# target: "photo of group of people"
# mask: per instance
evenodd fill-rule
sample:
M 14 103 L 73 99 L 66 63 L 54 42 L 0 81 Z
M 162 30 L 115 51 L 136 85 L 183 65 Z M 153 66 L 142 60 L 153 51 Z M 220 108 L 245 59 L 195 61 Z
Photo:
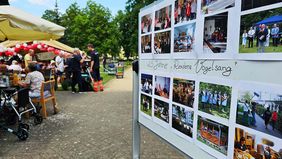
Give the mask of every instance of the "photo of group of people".
M 146 35 L 141 37 L 141 53 L 152 53 L 152 48 L 151 50 L 152 46 L 151 39 L 152 39 L 152 35 L 150 34 L 151 35 Z
M 256 91 L 247 90 L 239 91 L 239 96 L 237 103 L 237 113 L 236 122 L 239 124 L 256 130 L 282 139 L 282 94 L 277 94 L 260 90 Z
M 154 54 L 167 54 L 171 52 L 171 31 L 165 31 L 167 32 L 156 33 L 154 39 Z
M 282 8 L 277 8 L 275 9 L 267 10 L 241 16 L 241 27 L 240 34 L 241 40 L 239 52 L 242 53 L 282 53 Z
M 208 14 L 212 13 L 216 11 L 218 11 L 232 7 L 236 6 L 235 5 L 235 0 L 201 0 L 201 6 L 203 15 L 204 14 Z
M 228 16 L 228 12 L 226 12 L 212 16 L 207 17 L 205 18 L 204 27 L 204 38 L 203 42 L 204 48 L 204 53 L 210 54 L 217 53 L 222 53 L 226 52 L 227 48 L 227 34 Z
M 172 10 L 172 6 L 170 5 L 155 12 L 155 31 L 171 28 L 171 18 Z
M 194 115 L 193 111 L 190 110 L 184 107 L 179 106 L 175 105 L 173 105 L 172 108 L 172 127 L 182 133 L 192 138 L 193 134 L 193 123 Z
M 148 15 L 143 16 L 141 20 L 141 30 L 142 34 L 148 33 L 152 31 L 152 14 L 148 14 Z
M 141 85 L 140 87 L 142 92 L 152 95 L 153 87 L 153 82 L 152 84 L 153 80 L 153 76 L 148 74 L 141 74 Z
M 170 91 L 169 93 L 170 89 L 170 78 L 166 77 L 159 76 L 155 76 L 155 95 L 168 99 L 169 97 Z
M 174 12 L 175 24 L 181 23 L 187 21 L 188 21 L 196 19 L 197 7 L 197 0 L 176 0 L 175 3 L 175 8 Z
M 217 122 L 207 119 L 203 117 L 199 116 L 198 119 L 197 138 L 197 140 L 214 149 L 220 152 L 225 155 L 227 155 L 228 147 L 228 127 Z
M 173 102 L 177 103 L 193 108 L 194 103 L 195 87 L 195 81 L 188 80 L 184 79 L 174 78 L 173 81 Z
M 205 112 L 212 115 L 224 118 L 229 119 L 231 103 L 231 101 L 232 87 L 223 85 L 212 84 L 210 83 L 200 82 L 199 99 L 199 105 L 198 109 L 201 111 Z
M 185 26 L 175 27 L 174 30 L 174 51 L 175 53 L 182 52 L 192 52 L 195 47 L 194 48 L 195 36 L 196 23 L 191 23 L 193 24 L 183 25 Z
M 256 133 L 251 133 L 245 130 L 236 127 L 235 134 L 234 155 L 234 159 L 281 159 L 282 157 L 282 141 L 280 140 L 271 140 L 267 139 L 262 135 L 260 135 Z
M 154 101 L 154 116 L 163 121 L 167 123 L 169 123 L 169 104 L 163 101 L 156 99 Z
M 150 116 L 152 115 L 152 97 L 146 96 L 148 95 L 141 94 L 141 102 L 140 107 L 141 111 Z
M 241 0 L 241 10 L 243 11 L 256 8 L 260 7 L 274 4 L 279 3 L 281 3 L 282 1 L 282 0 Z

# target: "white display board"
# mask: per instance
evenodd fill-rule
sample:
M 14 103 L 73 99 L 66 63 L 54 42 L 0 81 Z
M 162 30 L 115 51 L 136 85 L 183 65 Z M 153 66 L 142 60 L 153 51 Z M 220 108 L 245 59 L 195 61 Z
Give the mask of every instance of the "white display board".
M 282 20 L 277 19 L 277 14 L 282 14 L 282 2 L 275 0 L 266 1 L 262 4 L 257 2 L 259 0 L 249 0 L 253 3 L 242 0 L 163 0 L 141 9 L 139 16 L 139 82 L 139 122 L 189 156 L 196 159 L 217 158 L 221 159 L 244 158 L 266 158 L 270 156 L 274 158 L 282 157 L 282 77 L 280 68 L 282 68 L 282 46 L 279 32 L 282 31 Z

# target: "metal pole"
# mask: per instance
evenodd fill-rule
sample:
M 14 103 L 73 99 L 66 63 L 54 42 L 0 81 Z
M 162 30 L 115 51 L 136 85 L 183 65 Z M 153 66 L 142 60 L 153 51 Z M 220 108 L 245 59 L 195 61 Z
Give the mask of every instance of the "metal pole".
M 138 107 L 139 87 L 138 67 L 138 61 L 134 61 L 132 65 L 133 67 L 133 99 L 132 103 L 133 111 L 132 130 L 133 130 L 132 141 L 132 158 L 135 159 L 140 159 L 140 126 L 138 121 L 139 111 Z

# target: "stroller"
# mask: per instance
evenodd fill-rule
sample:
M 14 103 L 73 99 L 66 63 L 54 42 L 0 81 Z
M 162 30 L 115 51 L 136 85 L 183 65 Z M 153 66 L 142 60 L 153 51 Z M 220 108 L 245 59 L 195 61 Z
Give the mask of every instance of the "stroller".
M 30 97 L 29 96 L 29 90 L 27 89 L 22 89 L 18 90 L 15 88 L 0 88 L 0 102 L 1 100 L 0 109 L 0 118 L 2 119 L 2 123 L 0 120 L 0 129 L 2 129 L 11 133 L 17 136 L 19 140 L 23 141 L 27 139 L 29 135 L 28 131 L 29 129 L 29 125 L 22 122 L 22 116 L 27 113 L 31 112 L 34 117 L 34 122 L 36 125 L 41 124 L 43 120 L 42 116 L 38 113 L 39 109 L 36 108 L 32 102 Z M 16 123 L 17 121 L 18 123 L 17 131 L 7 126 L 8 125 L 12 125 Z M 16 104 L 16 102 L 13 97 L 17 96 L 16 95 L 18 96 L 18 104 Z

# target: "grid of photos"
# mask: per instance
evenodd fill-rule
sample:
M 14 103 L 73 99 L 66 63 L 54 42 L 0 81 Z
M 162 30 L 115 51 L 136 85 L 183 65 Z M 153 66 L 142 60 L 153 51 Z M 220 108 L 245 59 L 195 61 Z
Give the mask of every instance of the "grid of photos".
M 176 0 L 175 3 L 175 8 L 174 12 L 175 24 L 177 24 L 185 22 L 196 19 L 197 9 L 197 0 Z
M 237 103 L 237 112 L 236 123 L 250 128 L 278 138 L 282 140 L 282 94 L 277 94 L 270 92 L 263 91 L 259 90 L 255 91 L 251 90 L 240 90 L 239 93 Z
M 199 110 L 212 115 L 224 118 L 229 119 L 231 103 L 231 101 L 232 87 L 223 85 L 214 84 L 202 82 L 200 82 L 199 97 L 199 106 L 198 108 Z
M 173 104 L 172 107 L 172 127 L 182 133 L 188 136 L 188 137 L 192 138 L 193 134 L 193 126 L 194 112 L 190 110 L 187 108 L 179 106 Z
M 236 6 L 235 5 L 235 0 L 201 0 L 201 6 L 202 12 L 203 14 L 207 14 L 214 13 L 214 12 L 222 10 Z
M 141 19 L 141 33 L 144 34 L 148 33 L 152 31 L 152 14 L 150 14 L 143 16 Z
M 282 16 L 282 7 L 274 9 L 261 11 L 254 13 L 241 16 L 240 37 L 240 41 L 239 54 L 260 54 L 275 53 L 279 54 L 282 53 Z
M 151 44 L 152 35 L 150 34 L 151 35 L 146 35 L 141 37 L 141 52 L 142 54 L 147 53 L 152 53 L 152 42 Z
M 227 34 L 228 16 L 228 12 L 224 12 L 216 15 L 210 16 L 205 18 L 204 25 L 204 38 L 203 42 L 204 48 L 204 54 L 212 54 L 225 53 L 227 49 Z
M 188 52 L 192 52 L 195 48 L 195 37 L 196 23 L 192 23 L 183 26 L 177 27 L 174 28 L 174 53 Z
M 180 104 L 181 104 L 188 107 L 193 108 L 195 96 L 195 81 L 183 79 L 178 78 L 174 78 L 173 81 L 173 102 Z

